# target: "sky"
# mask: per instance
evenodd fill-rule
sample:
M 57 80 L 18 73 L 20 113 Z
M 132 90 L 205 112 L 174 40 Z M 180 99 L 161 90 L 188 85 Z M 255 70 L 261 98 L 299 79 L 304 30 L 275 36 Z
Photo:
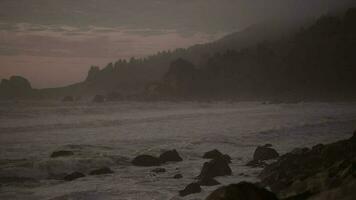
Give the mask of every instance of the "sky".
M 35 88 L 59 87 L 84 80 L 91 65 L 104 66 L 108 63 L 121 58 L 142 57 L 153 54 L 159 51 L 191 46 L 195 44 L 204 43 L 215 40 L 231 32 L 242 30 L 250 25 L 272 19 L 313 17 L 323 14 L 334 8 L 342 7 L 354 0 L 206 0 L 0 0 L 0 79 L 8 78 L 12 75 L 19 75 L 27 77 Z

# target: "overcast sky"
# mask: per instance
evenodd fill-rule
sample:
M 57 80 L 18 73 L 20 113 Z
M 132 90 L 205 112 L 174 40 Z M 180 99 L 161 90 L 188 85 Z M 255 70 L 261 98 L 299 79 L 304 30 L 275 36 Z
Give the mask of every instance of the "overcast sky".
M 0 0 L 0 78 L 7 78 L 11 75 L 22 75 L 29 79 L 36 88 L 62 86 L 83 80 L 90 65 L 104 65 L 119 58 L 140 57 L 152 54 L 158 51 L 190 46 L 194 44 L 212 41 L 228 33 L 240 30 L 252 24 L 272 19 L 307 17 L 317 16 L 337 7 L 341 7 L 354 1 L 352 0 Z

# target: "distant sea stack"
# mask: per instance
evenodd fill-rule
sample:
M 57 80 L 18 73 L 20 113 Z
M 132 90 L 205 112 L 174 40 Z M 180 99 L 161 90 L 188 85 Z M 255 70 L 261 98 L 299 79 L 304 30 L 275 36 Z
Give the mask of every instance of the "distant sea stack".
M 13 76 L 9 78 L 11 79 L 3 79 L 0 84 L 0 99 L 4 100 L 11 99 L 23 98 L 30 97 L 32 94 L 33 90 L 29 81 L 26 79 L 20 76 Z

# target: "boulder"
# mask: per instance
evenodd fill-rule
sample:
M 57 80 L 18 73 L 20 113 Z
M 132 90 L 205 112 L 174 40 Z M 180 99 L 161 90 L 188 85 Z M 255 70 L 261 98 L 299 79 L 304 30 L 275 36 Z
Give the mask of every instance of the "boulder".
M 183 190 L 179 191 L 179 195 L 183 197 L 188 195 L 196 193 L 200 193 L 201 192 L 201 188 L 199 184 L 197 183 L 192 183 L 188 185 Z
M 103 103 L 105 101 L 105 97 L 102 95 L 97 95 L 93 98 L 93 102 L 96 103 Z
M 114 173 L 111 169 L 107 167 L 102 167 L 104 168 L 101 168 L 94 170 L 89 173 L 91 175 L 97 175 L 110 174 Z
M 200 181 L 199 179 L 199 183 L 198 181 L 199 185 L 204 186 L 213 186 L 221 184 L 216 180 L 212 178 L 208 177 L 204 178 L 203 177 Z
M 208 162 L 205 162 L 202 169 L 200 174 L 198 177 L 198 179 L 202 180 L 206 178 L 213 178 L 218 176 L 222 176 L 231 175 L 232 173 L 232 171 L 230 167 L 229 168 L 229 164 L 225 159 L 221 158 L 216 158 L 218 159 L 214 159 Z
M 261 146 L 257 147 L 257 148 L 254 153 L 253 158 L 255 160 L 261 160 L 261 161 L 273 159 L 278 158 L 279 156 L 278 152 L 274 149 L 270 147 L 265 145 L 266 146 Z
M 203 158 L 208 159 L 224 158 L 228 163 L 231 163 L 231 158 L 230 156 L 226 154 L 222 154 L 219 150 L 215 149 L 214 150 L 207 152 L 203 155 Z
M 65 157 L 74 155 L 75 154 L 71 151 L 67 151 L 63 150 L 61 151 L 56 151 L 52 153 L 50 157 L 53 158 L 61 157 Z
M 167 151 L 163 153 L 159 156 L 159 160 L 163 163 L 168 162 L 179 162 L 183 160 L 180 156 L 176 150 L 169 150 L 171 151 Z
M 73 173 L 66 175 L 64 178 L 65 181 L 72 181 L 79 178 L 85 177 L 85 175 L 79 172 L 73 172 Z
M 243 182 L 237 184 L 233 184 L 226 186 L 221 187 L 211 193 L 206 199 L 207 200 L 278 200 L 275 194 L 263 188 L 261 188 L 251 183 Z
M 136 166 L 142 166 L 146 167 L 153 166 L 159 166 L 161 164 L 161 160 L 158 158 L 148 155 L 140 155 L 136 157 L 132 160 L 132 164 Z
M 287 196 L 304 193 L 310 191 L 314 193 L 317 193 L 337 187 L 340 187 L 348 183 L 348 180 L 354 180 L 354 174 L 350 172 L 355 170 L 356 162 L 356 141 L 352 138 L 336 142 L 331 144 L 317 145 L 311 149 L 302 153 L 288 153 L 282 156 L 275 162 L 265 167 L 259 176 L 263 185 L 269 187 L 272 191 L 283 194 Z
M 182 174 L 177 174 L 172 177 L 175 179 L 179 179 L 183 178 Z
M 151 172 L 158 173 L 162 173 L 166 172 L 166 169 L 164 168 L 158 168 L 151 170 Z

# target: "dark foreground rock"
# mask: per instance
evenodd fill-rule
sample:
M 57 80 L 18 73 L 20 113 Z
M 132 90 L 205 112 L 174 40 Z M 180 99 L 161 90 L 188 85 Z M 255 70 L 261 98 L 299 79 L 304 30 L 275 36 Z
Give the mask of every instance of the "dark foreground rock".
M 207 152 L 203 155 L 203 158 L 208 159 L 214 159 L 221 158 L 225 159 L 228 163 L 231 163 L 231 158 L 230 156 L 226 154 L 222 154 L 219 150 L 215 149 L 214 150 Z
M 85 175 L 79 172 L 73 172 L 73 173 L 66 175 L 64 178 L 65 181 L 72 181 L 79 178 L 85 177 Z
M 199 184 L 197 183 L 192 183 L 188 185 L 183 190 L 179 191 L 179 195 L 183 197 L 188 195 L 196 193 L 200 193 L 201 192 L 201 188 Z
M 241 182 L 241 183 L 221 187 L 211 193 L 206 199 L 207 200 L 278 200 L 275 194 L 272 193 L 263 188 L 261 188 L 253 184 L 245 182 Z
M 310 149 L 304 149 L 297 151 L 293 151 L 282 156 L 278 160 L 278 161 L 269 165 L 261 172 L 260 177 L 264 186 L 268 186 L 282 198 L 298 199 L 293 197 L 309 195 L 309 196 L 313 196 L 313 199 L 355 199 L 355 191 L 346 189 L 351 185 L 356 185 L 356 136 L 355 132 L 352 138 L 326 145 L 317 145 Z M 334 193 L 338 193 L 343 197 L 334 198 L 332 197 Z M 330 193 L 329 198 L 320 197 L 326 193 Z
M 224 176 L 231 175 L 232 173 L 232 171 L 230 167 L 229 168 L 229 164 L 225 159 L 221 158 L 216 158 L 218 159 L 214 159 L 208 162 L 205 162 L 202 169 L 200 174 L 197 178 L 201 180 L 207 178 L 213 178 L 219 176 Z
M 146 167 L 153 166 L 157 166 L 161 165 L 161 161 L 160 159 L 153 156 L 147 155 L 140 155 L 136 157 L 132 160 L 132 164 L 136 166 L 141 166 Z
M 110 174 L 114 173 L 111 169 L 107 167 L 105 167 L 98 169 L 94 170 L 89 173 L 91 175 L 97 175 Z
M 209 177 L 205 177 L 203 178 L 200 180 L 199 180 L 198 184 L 202 186 L 213 186 L 221 184 L 216 180 L 212 178 Z
M 258 161 L 263 161 L 278 158 L 279 156 L 278 152 L 274 149 L 270 147 L 272 146 L 269 144 L 266 145 L 257 147 L 257 148 L 254 153 L 253 158 L 253 160 Z
M 180 156 L 178 152 L 174 149 L 174 150 L 167 151 L 163 153 L 159 156 L 159 160 L 163 163 L 168 162 L 179 162 L 183 160 Z
M 66 151 L 62 150 L 64 151 L 56 151 L 52 153 L 50 157 L 52 158 L 63 157 L 70 156 L 74 155 L 74 152 L 70 151 Z

